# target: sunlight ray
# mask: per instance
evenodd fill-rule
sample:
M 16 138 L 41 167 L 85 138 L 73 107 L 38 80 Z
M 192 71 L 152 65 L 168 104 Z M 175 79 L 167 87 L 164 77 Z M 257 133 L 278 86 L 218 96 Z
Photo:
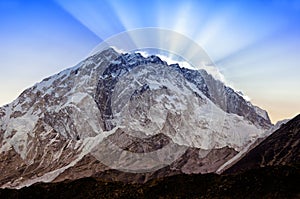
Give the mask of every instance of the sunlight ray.
M 126 30 L 120 19 L 119 19 L 114 10 L 110 5 L 110 4 L 105 1 L 90 1 L 78 0 L 75 5 L 74 2 L 70 0 L 55 0 L 65 11 L 69 13 L 81 23 L 103 40 L 119 32 Z

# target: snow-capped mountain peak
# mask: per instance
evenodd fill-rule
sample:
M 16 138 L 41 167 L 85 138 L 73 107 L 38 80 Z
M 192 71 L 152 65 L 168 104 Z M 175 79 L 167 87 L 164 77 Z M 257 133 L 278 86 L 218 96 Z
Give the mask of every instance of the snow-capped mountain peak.
M 226 161 L 251 142 L 259 137 L 272 126 L 266 113 L 246 100 L 233 90 L 214 78 L 203 70 L 194 70 L 180 67 L 176 64 L 169 65 L 158 57 L 154 55 L 145 57 L 138 53 L 128 53 L 120 54 L 110 48 L 90 57 L 73 67 L 43 80 L 25 91 L 9 105 L 0 108 L 0 144 L 1 162 L 0 166 L 4 172 L 0 181 L 2 187 L 21 187 L 37 182 L 47 182 L 93 175 L 112 169 L 124 172 L 152 174 L 167 166 L 171 168 L 170 174 L 178 172 L 191 173 L 214 172 Z M 85 172 L 71 172 L 80 168 L 86 168 Z M 6 163 L 6 158 L 10 158 L 10 164 Z M 156 172 L 155 175 L 164 175 L 164 173 Z

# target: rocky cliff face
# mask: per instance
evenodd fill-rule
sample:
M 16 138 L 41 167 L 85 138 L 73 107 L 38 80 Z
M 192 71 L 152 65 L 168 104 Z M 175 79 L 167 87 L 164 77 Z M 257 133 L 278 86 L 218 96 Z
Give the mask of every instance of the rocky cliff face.
M 0 178 L 0 186 L 18 188 L 38 182 L 48 182 L 66 179 L 73 179 L 95 175 L 100 176 L 114 171 L 116 180 L 126 180 L 128 175 L 134 175 L 132 182 L 146 175 L 144 179 L 180 173 L 201 173 L 214 172 L 224 163 L 247 145 L 262 135 L 272 125 L 266 113 L 245 100 L 231 89 L 202 70 L 193 70 L 181 68 L 177 65 L 169 65 L 156 56 L 144 57 L 137 53 L 129 54 L 119 54 L 112 49 L 107 49 L 88 58 L 72 68 L 68 69 L 48 78 L 26 90 L 12 103 L 0 108 L 0 170 L 2 174 Z

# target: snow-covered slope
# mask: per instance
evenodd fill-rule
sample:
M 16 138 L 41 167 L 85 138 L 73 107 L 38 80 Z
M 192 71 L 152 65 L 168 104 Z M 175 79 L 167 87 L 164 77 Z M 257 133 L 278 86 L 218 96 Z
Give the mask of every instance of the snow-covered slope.
M 50 182 L 56 179 L 81 178 L 85 176 L 70 174 L 69 170 L 84 167 L 81 161 L 85 160 L 87 165 L 91 164 L 91 159 L 96 159 L 98 163 L 97 169 L 92 170 L 86 166 L 89 171 L 83 175 L 94 175 L 110 169 L 115 169 L 123 172 L 140 173 L 154 172 L 167 166 L 172 165 L 179 172 L 191 173 L 196 172 L 215 172 L 219 166 L 254 140 L 263 135 L 265 131 L 272 126 L 266 113 L 245 100 L 231 89 L 202 70 L 197 71 L 189 69 L 181 68 L 177 65 L 169 65 L 156 56 L 144 57 L 137 53 L 133 54 L 119 54 L 112 49 L 107 49 L 88 58 L 72 68 L 68 69 L 48 78 L 26 90 L 14 101 L 10 104 L 0 108 L 0 170 L 3 174 L 0 178 L 0 186 L 5 187 L 23 187 L 39 181 Z M 168 175 L 172 174 L 171 170 Z

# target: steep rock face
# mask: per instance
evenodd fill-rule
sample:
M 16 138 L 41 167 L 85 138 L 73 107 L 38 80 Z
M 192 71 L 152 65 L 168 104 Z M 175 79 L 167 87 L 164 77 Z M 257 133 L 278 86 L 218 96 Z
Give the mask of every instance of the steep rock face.
M 253 123 L 268 129 L 272 126 L 267 112 L 245 100 L 240 94 L 236 92 L 231 88 L 227 86 L 222 82 L 218 80 L 216 80 L 213 76 L 209 74 L 203 69 L 197 70 L 193 70 L 185 68 L 180 68 L 178 64 L 171 65 L 176 68 L 188 81 L 192 83 L 208 98 L 219 107 L 223 110 L 228 113 L 233 113 L 244 117 Z
M 244 156 L 244 157 L 231 167 L 224 172 L 226 173 L 233 173 L 255 168 L 270 166 L 287 165 L 291 165 L 300 164 L 300 115 L 296 116 L 296 117 L 285 124 L 282 124 L 281 127 L 263 141 Z
M 139 54 L 119 54 L 112 49 L 107 49 L 88 58 L 76 66 L 46 79 L 23 92 L 16 100 L 0 109 L 0 146 L 1 160 L 0 165 L 1 171 L 8 171 L 0 179 L 0 186 L 5 187 L 21 187 L 38 182 L 50 182 L 54 180 L 73 179 L 95 175 L 104 176 L 106 172 L 114 170 L 118 171 L 115 179 L 126 180 L 127 175 L 134 173 L 138 176 L 131 180 L 140 179 L 141 175 L 156 177 L 178 173 L 199 173 L 214 172 L 221 165 L 244 147 L 262 135 L 271 125 L 268 117 L 263 117 L 254 106 L 247 102 L 232 90 L 203 71 L 197 71 L 181 68 L 177 65 L 169 65 L 156 56 L 143 57 Z
M 271 127 L 271 123 L 269 118 L 267 112 L 253 105 L 245 100 L 241 95 L 237 93 L 231 88 L 225 85 L 221 82 L 215 79 L 204 70 L 200 70 L 201 75 L 205 80 L 206 84 L 208 87 L 208 97 L 216 104 L 225 111 L 229 113 L 233 113 L 244 117 L 248 120 L 257 125 L 265 127 L 267 129 Z

